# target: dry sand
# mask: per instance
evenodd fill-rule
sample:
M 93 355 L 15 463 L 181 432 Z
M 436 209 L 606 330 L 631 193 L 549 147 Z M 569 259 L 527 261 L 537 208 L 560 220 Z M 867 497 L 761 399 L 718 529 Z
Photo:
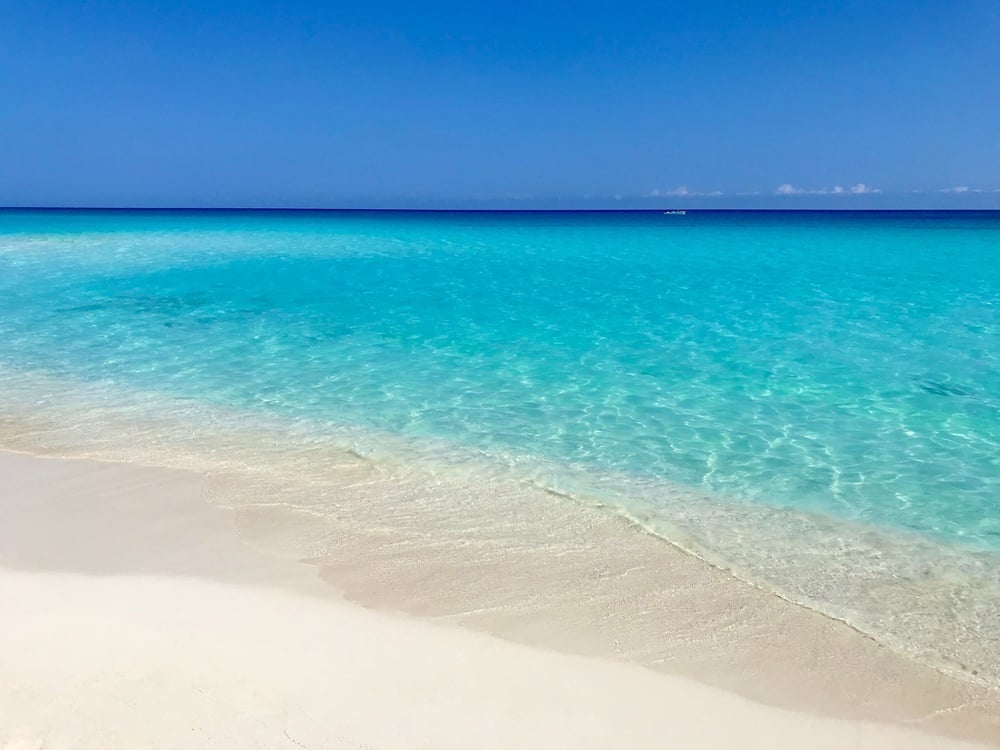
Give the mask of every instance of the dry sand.
M 241 540 L 233 514 L 203 501 L 203 478 L 190 472 L 0 453 L 0 748 L 264 747 L 287 748 L 915 748 L 974 747 L 960 740 L 891 723 L 823 717 L 758 703 L 694 680 L 608 659 L 585 657 L 521 645 L 463 628 L 375 611 L 344 601 L 313 567 L 268 555 Z M 941 712 L 962 712 L 946 690 L 940 697 Z M 992 723 L 979 721 L 970 734 L 989 740 Z

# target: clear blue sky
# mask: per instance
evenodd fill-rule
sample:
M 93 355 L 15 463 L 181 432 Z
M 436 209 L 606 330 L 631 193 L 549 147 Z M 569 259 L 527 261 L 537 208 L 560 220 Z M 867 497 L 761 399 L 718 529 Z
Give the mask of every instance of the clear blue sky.
M 366 206 L 773 206 L 777 207 L 1000 206 L 1000 0 L 939 1 L 615 2 L 362 2 L 110 2 L 9 0 L 0 4 L 0 205 Z

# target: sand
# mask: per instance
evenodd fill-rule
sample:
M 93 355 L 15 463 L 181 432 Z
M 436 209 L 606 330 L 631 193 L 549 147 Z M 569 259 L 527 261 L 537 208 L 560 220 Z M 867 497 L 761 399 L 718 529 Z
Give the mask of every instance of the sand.
M 929 748 L 978 746 L 952 737 L 919 730 L 936 727 L 928 714 L 913 725 L 817 715 L 761 703 L 689 678 L 618 661 L 527 646 L 457 626 L 365 608 L 348 601 L 321 579 L 320 568 L 268 554 L 241 538 L 234 513 L 204 502 L 205 479 L 192 472 L 0 452 L 0 748 L 252 747 L 257 748 L 724 748 Z M 946 690 L 940 694 L 940 713 L 964 711 Z M 979 721 L 969 733 L 989 742 L 991 723 Z

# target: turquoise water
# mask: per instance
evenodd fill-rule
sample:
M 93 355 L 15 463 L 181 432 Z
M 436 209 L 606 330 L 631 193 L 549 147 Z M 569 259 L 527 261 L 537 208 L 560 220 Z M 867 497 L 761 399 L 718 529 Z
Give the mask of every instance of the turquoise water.
M 677 487 L 748 510 L 787 509 L 941 543 L 959 555 L 1000 552 L 1000 213 L 663 213 L 147 212 L 32 212 L 0 211 L 0 384 L 37 373 L 300 422 L 319 432 L 348 426 L 371 432 L 363 452 L 379 457 L 385 435 L 510 468 L 545 466 L 544 482 L 570 494 L 581 480 L 646 519 L 678 514 L 676 497 L 658 507 L 656 487 Z M 684 507 L 686 523 L 700 511 Z

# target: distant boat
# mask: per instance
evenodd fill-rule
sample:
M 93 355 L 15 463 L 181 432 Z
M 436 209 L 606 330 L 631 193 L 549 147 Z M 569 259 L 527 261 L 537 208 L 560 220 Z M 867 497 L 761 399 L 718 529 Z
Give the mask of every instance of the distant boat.
M 665 216 L 666 215 L 682 215 L 680 216 L 686 215 L 686 210 L 668 210 L 663 212 Z

